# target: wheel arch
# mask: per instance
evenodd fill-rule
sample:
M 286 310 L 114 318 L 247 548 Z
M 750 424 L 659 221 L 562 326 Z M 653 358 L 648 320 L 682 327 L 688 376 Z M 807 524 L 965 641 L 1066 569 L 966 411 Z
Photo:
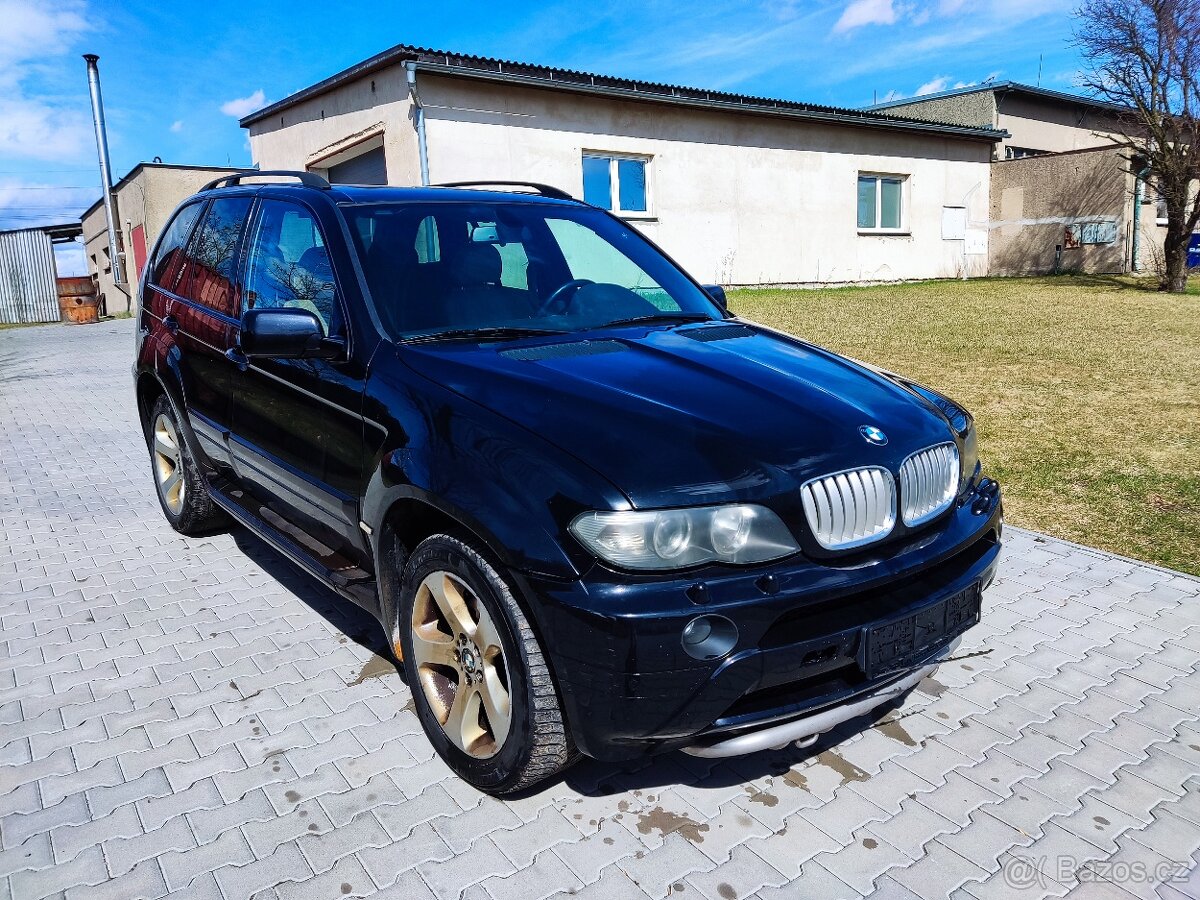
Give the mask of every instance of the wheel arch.
M 166 394 L 166 390 L 157 376 L 148 371 L 143 370 L 136 375 L 135 392 L 139 419 L 145 432 L 149 427 L 149 417 L 152 409 L 159 396 Z
M 426 497 L 409 494 L 393 498 L 380 519 L 375 544 L 376 572 L 381 619 L 391 641 L 395 643 L 398 620 L 398 604 L 401 573 L 411 553 L 421 541 L 436 534 L 446 534 L 472 545 L 509 582 L 519 581 L 511 559 L 501 543 L 481 525 L 459 511 L 448 509 Z M 512 584 L 514 595 L 532 618 L 522 584 Z
M 136 401 L 144 435 L 148 439 L 151 424 L 149 420 L 150 414 L 159 397 L 165 396 L 172 407 L 178 425 L 193 456 L 198 462 L 207 458 L 201 451 L 200 447 L 187 417 L 182 391 L 175 379 L 164 379 L 160 371 L 144 368 L 137 373 L 135 384 Z M 168 368 L 172 375 L 178 375 L 173 368 Z

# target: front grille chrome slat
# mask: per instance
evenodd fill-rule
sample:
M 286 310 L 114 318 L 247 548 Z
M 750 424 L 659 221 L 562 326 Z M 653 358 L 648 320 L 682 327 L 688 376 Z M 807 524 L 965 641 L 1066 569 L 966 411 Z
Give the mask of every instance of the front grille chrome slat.
M 842 550 L 864 545 L 881 539 L 891 532 L 896 520 L 896 481 L 888 470 L 877 466 L 870 466 L 834 473 L 808 481 L 801 488 L 802 503 L 809 526 L 819 545 L 828 550 Z
M 908 457 L 900 467 L 901 516 L 905 526 L 914 527 L 928 521 L 942 512 L 952 503 L 957 491 L 960 475 L 960 461 L 957 445 L 948 442 L 918 452 Z

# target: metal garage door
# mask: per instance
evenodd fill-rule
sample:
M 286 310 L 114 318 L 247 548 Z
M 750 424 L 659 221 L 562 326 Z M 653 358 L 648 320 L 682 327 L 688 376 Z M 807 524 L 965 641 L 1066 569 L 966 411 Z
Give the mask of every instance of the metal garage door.
M 384 150 L 381 146 L 328 168 L 328 179 L 331 183 L 354 184 L 371 184 L 382 185 L 387 184 L 387 179 Z

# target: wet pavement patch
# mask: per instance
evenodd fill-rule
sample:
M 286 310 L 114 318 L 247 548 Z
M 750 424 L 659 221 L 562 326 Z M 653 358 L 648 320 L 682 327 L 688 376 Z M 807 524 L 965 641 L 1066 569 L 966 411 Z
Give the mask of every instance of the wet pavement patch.
M 663 837 L 673 832 L 679 832 L 684 838 L 693 843 L 702 843 L 704 839 L 702 833 L 710 830 L 710 826 L 706 823 L 697 823 L 689 817 L 671 812 L 660 807 L 656 807 L 649 812 L 638 815 L 637 829 L 642 834 L 649 834 L 654 830 L 658 830 Z
M 842 779 L 841 786 L 851 781 L 860 782 L 865 781 L 870 777 L 866 771 L 860 768 L 832 750 L 826 750 L 819 754 L 814 761 L 818 764 L 823 765 L 834 770 Z
M 916 747 L 921 745 L 900 723 L 901 716 L 895 718 L 887 719 L 877 724 L 876 728 L 886 736 L 895 740 L 899 741 L 907 746 Z
M 394 663 L 380 655 L 373 655 L 364 665 L 354 681 L 348 683 L 347 686 L 354 686 L 362 683 L 371 678 L 384 677 L 397 673 L 397 669 Z
M 758 790 L 751 786 L 747 786 L 746 791 L 749 798 L 750 802 L 758 803 L 768 807 L 773 807 L 777 805 L 779 801 L 777 796 L 762 790 Z

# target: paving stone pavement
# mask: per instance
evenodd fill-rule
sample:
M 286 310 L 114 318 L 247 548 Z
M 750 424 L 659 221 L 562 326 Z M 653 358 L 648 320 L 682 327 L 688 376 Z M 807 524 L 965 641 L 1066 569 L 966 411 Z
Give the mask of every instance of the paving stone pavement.
M 51 326 L 0 332 L 0 900 L 45 898 L 336 898 L 630 898 L 963 897 L 1059 896 L 1175 898 L 1200 895 L 1200 580 L 1019 530 L 1009 529 L 1000 578 L 986 594 L 983 622 L 968 634 L 959 653 L 892 714 L 850 724 L 811 748 L 716 763 L 675 754 L 623 768 L 586 762 L 534 795 L 505 802 L 482 796 L 450 775 L 424 740 L 399 673 L 381 657 L 381 634 L 371 619 L 315 584 L 245 531 L 192 540 L 173 533 L 157 506 L 135 416 L 129 369 L 133 323 L 121 320 L 88 327 Z

